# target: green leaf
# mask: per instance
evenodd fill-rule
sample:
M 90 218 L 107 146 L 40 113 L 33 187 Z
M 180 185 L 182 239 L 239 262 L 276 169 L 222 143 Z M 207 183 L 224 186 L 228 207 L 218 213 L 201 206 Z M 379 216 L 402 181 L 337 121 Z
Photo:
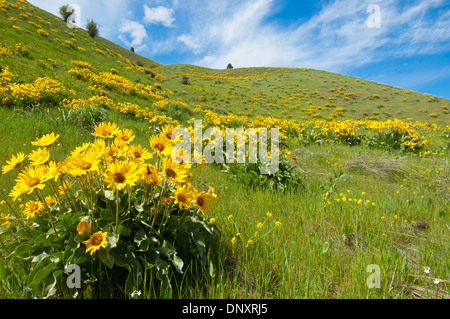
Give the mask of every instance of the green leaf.
M 49 256 L 46 252 L 41 253 L 43 254 L 36 255 L 36 256 L 32 258 L 31 262 L 34 263 L 38 264 L 39 263 L 43 260 L 50 257 Z
M 108 190 L 105 190 L 104 193 L 104 197 L 110 201 L 115 201 L 116 198 L 114 193 Z
M 19 245 L 11 254 L 9 257 L 10 259 L 12 258 L 26 254 L 30 255 L 32 250 L 32 247 L 28 244 L 24 243 L 24 244 Z
M 49 276 L 47 276 L 45 281 L 44 282 L 44 287 L 43 291 L 44 295 L 44 299 L 48 298 L 55 294 L 57 292 L 57 288 L 56 288 L 58 281 L 58 277 L 65 271 L 61 270 L 56 270 Z
M 119 240 L 120 236 L 119 234 L 109 233 L 108 232 L 107 240 L 109 243 L 109 245 L 111 248 L 116 247 Z
M 161 281 L 160 298 L 171 298 L 173 293 L 169 278 L 169 271 L 170 267 L 167 263 L 160 259 L 158 259 L 156 277 Z
M 17 227 L 10 227 L 12 228 L 8 228 L 0 229 L 0 236 L 6 236 L 14 234 L 17 230 Z
M 125 236 L 129 236 L 131 233 L 131 229 L 128 227 L 122 224 L 120 225 L 119 225 L 117 230 L 117 234 Z
M 45 267 L 41 269 L 32 277 L 32 281 L 31 282 L 28 286 L 33 289 L 35 289 L 54 269 L 54 264 L 52 263 L 48 263 Z
M 182 268 L 183 270 L 184 263 L 182 259 L 175 254 L 174 254 L 170 256 L 169 259 L 175 267 L 176 269 L 179 273 L 183 273 Z
M 326 242 L 322 245 L 322 251 L 321 249 L 322 254 L 324 254 L 328 252 L 329 248 L 329 244 L 330 243 Z
M 135 202 L 134 207 L 136 210 L 137 211 L 140 213 L 144 211 L 144 204 L 136 203 Z
M 127 295 L 131 295 L 132 291 L 139 290 L 142 284 L 143 279 L 142 274 L 142 267 L 139 262 L 135 259 L 130 262 L 129 267 L 129 273 L 126 280 L 125 285 L 125 291 Z
M 210 277 L 212 277 L 214 273 L 214 266 L 212 261 L 210 261 L 209 266 L 209 273 Z
M 101 248 L 98 253 L 98 256 L 101 261 L 108 267 L 111 269 L 113 268 L 115 261 L 114 257 L 110 253 L 111 248 L 112 248 L 109 243 L 106 247 L 107 248 Z

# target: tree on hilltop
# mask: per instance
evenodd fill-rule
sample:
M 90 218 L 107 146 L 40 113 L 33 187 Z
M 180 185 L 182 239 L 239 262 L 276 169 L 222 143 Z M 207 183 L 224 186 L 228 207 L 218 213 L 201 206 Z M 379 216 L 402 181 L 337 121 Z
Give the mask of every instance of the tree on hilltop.
M 69 5 L 64 5 L 59 8 L 59 13 L 62 19 L 67 23 L 70 16 L 71 16 L 73 12 L 73 8 Z

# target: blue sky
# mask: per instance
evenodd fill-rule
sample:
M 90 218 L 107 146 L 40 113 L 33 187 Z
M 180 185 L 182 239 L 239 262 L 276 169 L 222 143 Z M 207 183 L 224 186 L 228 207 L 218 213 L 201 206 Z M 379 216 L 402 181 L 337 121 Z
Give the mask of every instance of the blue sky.
M 222 69 L 229 63 L 236 67 L 272 66 L 277 67 L 305 67 L 340 73 L 403 88 L 450 98 L 450 0 L 331 0 L 309 1 L 286 0 L 83 0 L 29 0 L 34 5 L 58 15 L 58 7 L 64 4 L 77 4 L 80 9 L 79 23 L 84 26 L 87 19 L 94 18 L 101 26 L 100 31 L 102 36 L 127 48 L 134 47 L 137 53 L 164 64 L 186 63 Z

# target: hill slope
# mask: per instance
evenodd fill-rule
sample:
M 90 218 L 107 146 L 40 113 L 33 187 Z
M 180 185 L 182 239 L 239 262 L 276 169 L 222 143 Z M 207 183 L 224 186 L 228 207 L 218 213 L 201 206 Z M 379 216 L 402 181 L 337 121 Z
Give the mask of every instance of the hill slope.
M 0 0 L 0 29 L 3 36 L 0 42 L 0 64 L 3 80 L 0 92 L 3 106 L 1 115 L 12 123 L 19 120 L 17 110 L 45 110 L 52 116 L 35 126 L 24 123 L 25 130 L 19 134 L 15 129 L 4 126 L 1 136 L 6 150 L 5 154 L 11 153 L 22 141 L 21 135 L 37 135 L 47 132 L 51 126 L 69 124 L 75 131 L 80 125 L 81 119 L 69 121 L 68 112 L 73 116 L 72 109 L 89 108 L 91 126 L 100 120 L 112 120 L 120 122 L 130 119 L 139 119 L 133 122 L 127 122 L 134 130 L 144 131 L 150 126 L 161 124 L 184 124 L 196 117 L 221 126 L 278 126 L 285 134 L 288 130 L 303 131 L 304 126 L 319 120 L 373 120 L 384 121 L 396 118 L 411 122 L 418 121 L 434 124 L 449 124 L 448 108 L 450 101 L 429 95 L 409 91 L 330 72 L 300 68 L 246 68 L 226 70 L 216 70 L 185 64 L 163 65 L 145 58 L 102 38 L 90 38 L 84 29 L 71 29 L 59 18 L 24 1 Z M 184 78 L 189 84 L 182 84 Z
M 302 121 L 320 118 L 328 119 L 361 119 L 386 120 L 395 118 L 402 119 L 411 119 L 427 122 L 445 124 L 450 120 L 450 116 L 445 106 L 449 107 L 450 101 L 442 98 L 389 86 L 344 75 L 317 70 L 298 68 L 247 68 L 228 70 L 215 70 L 188 65 L 167 65 L 155 69 L 169 79 L 164 84 L 173 90 L 178 90 L 176 95 L 190 102 L 211 108 L 220 114 L 255 115 L 271 116 Z M 179 85 L 183 76 L 188 76 L 190 85 Z M 434 113 L 437 117 L 430 117 Z
M 214 70 L 191 65 L 161 65 L 137 55 L 105 39 L 91 38 L 81 29 L 71 30 L 60 19 L 21 0 L 0 0 L 0 151 L 1 166 L 20 151 L 28 155 L 24 163 L 34 165 L 29 156 L 46 161 L 37 166 L 48 166 L 48 159 L 30 143 L 41 136 L 54 132 L 59 135 L 57 145 L 51 149 L 54 162 L 63 161 L 75 148 L 93 142 L 93 127 L 102 122 L 115 122 L 122 129 L 129 128 L 134 133 L 133 142 L 149 149 L 155 156 L 147 160 L 153 163 L 160 159 L 150 147 L 149 138 L 165 124 L 188 125 L 194 119 L 203 119 L 205 124 L 222 127 L 280 127 L 285 136 L 279 175 L 265 176 L 244 165 L 192 165 L 192 186 L 212 186 L 222 198 L 213 205 L 204 224 L 215 223 L 222 231 L 218 241 L 219 265 L 215 265 L 213 283 L 196 276 L 192 287 L 181 283 L 179 298 L 248 299 L 323 298 L 449 298 L 450 260 L 448 240 L 449 164 L 450 134 L 448 100 L 323 71 L 285 68 L 247 68 L 228 70 Z M 11 200 L 10 192 L 21 167 L 9 165 L 10 171 L 0 175 L 0 230 L 18 223 L 7 214 L 15 214 L 31 225 L 35 222 L 23 216 L 24 206 L 35 194 L 23 195 L 23 202 Z M 7 256 L 18 256 L 0 248 L 0 276 L 17 276 L 14 280 L 0 281 L 0 298 L 23 298 L 26 289 L 18 288 L 30 273 L 45 279 L 41 271 L 30 272 L 23 266 L 17 275 L 15 259 L 6 267 Z M 90 184 L 81 176 L 73 176 L 75 196 L 84 196 L 86 204 L 79 217 L 104 205 L 91 196 L 106 196 L 102 178 L 94 172 L 102 189 L 84 192 Z M 367 265 L 379 265 L 382 273 L 380 290 L 368 287 Z M 0 233 L 0 244 L 18 242 L 19 232 Z M 137 216 L 162 216 L 152 212 L 155 207 L 139 204 Z M 107 276 L 96 276 L 100 290 L 117 283 Z M 66 229 L 76 237 L 77 220 L 72 216 L 73 228 L 60 223 L 55 229 Z M 133 233 L 131 239 L 146 251 L 150 244 Z M 30 238 L 33 247 L 48 243 L 48 236 Z M 130 196 L 136 189 L 121 190 L 130 212 Z M 46 189 L 50 193 L 60 186 L 66 187 L 61 178 L 56 185 L 48 183 Z M 165 215 L 175 205 L 166 198 L 163 204 Z M 73 299 L 74 293 L 62 290 L 57 297 Z M 150 285 L 143 298 L 157 298 Z M 117 219 L 121 198 L 111 206 Z M 145 188 L 152 202 L 157 188 Z M 182 271 L 198 274 L 187 262 Z M 28 264 L 36 261 L 21 251 Z M 85 255 L 84 246 L 78 242 L 79 253 Z M 113 148 L 109 145 L 103 154 L 105 158 Z M 201 240 L 196 240 L 197 247 L 205 247 Z M 36 186 L 36 179 L 31 179 L 30 187 Z M 159 278 L 145 274 L 140 278 Z M 40 285 L 38 278 L 31 283 Z M 127 164 L 135 159 L 125 158 Z
M 363 119 L 384 120 L 396 118 L 417 120 L 441 124 L 446 124 L 450 119 L 447 108 L 450 101 L 445 99 L 392 87 L 339 74 L 322 71 L 299 68 L 248 68 L 229 70 L 215 70 L 188 65 L 163 65 L 134 53 L 108 40 L 101 38 L 91 39 L 83 29 L 69 29 L 61 19 L 22 0 L 18 2 L 2 0 L 1 4 L 0 27 L 3 35 L 0 45 L 13 55 L 2 54 L 0 62 L 9 67 L 10 71 L 22 82 L 32 82 L 38 77 L 45 76 L 59 81 L 69 89 L 73 89 L 83 98 L 89 98 L 88 87 L 76 81 L 67 72 L 74 68 L 73 60 L 88 62 L 98 72 L 108 72 L 112 69 L 126 80 L 136 83 L 154 84 L 153 78 L 158 72 L 164 76 L 155 78 L 160 83 L 155 86 L 160 87 L 162 83 L 175 94 L 166 93 L 175 99 L 200 110 L 211 110 L 220 115 L 254 116 L 255 114 L 299 121 L 315 119 Z M 129 101 L 143 107 L 148 105 L 148 101 L 126 96 L 120 96 L 121 102 Z M 182 76 L 188 77 L 190 85 L 181 85 Z

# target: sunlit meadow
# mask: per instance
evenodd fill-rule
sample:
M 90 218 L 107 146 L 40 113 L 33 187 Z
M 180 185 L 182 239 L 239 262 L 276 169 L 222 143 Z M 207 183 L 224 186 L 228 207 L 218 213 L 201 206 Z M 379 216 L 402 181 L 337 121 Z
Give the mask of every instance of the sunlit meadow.
M 257 298 L 351 298 L 448 299 L 450 295 L 449 242 L 449 100 L 324 71 L 287 68 L 259 68 L 214 70 L 188 65 L 161 65 L 98 37 L 93 39 L 82 29 L 69 29 L 62 20 L 23 1 L 0 0 L 0 119 L 0 165 L 0 298 Z M 224 135 L 227 128 L 278 128 L 280 132 L 280 166 L 274 175 L 261 174 L 262 163 L 236 163 L 225 159 L 224 163 L 191 162 L 172 160 L 173 130 L 181 126 L 193 132 L 194 120 L 202 120 L 203 130 L 216 126 Z M 71 265 L 79 265 L 80 278 L 73 277 Z M 215 145 L 215 139 L 204 139 L 203 147 Z M 246 159 L 249 155 L 248 139 L 244 139 Z

